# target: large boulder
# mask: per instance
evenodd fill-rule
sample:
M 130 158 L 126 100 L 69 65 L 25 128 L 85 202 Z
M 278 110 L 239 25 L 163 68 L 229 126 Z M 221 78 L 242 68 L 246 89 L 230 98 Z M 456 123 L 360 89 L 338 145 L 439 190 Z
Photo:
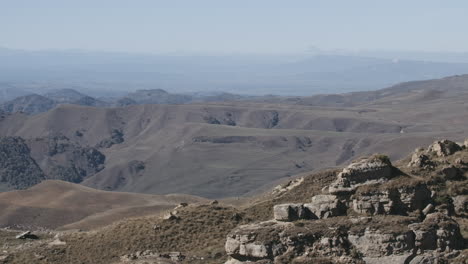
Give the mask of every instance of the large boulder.
M 352 163 L 338 174 L 336 181 L 329 186 L 329 192 L 336 195 L 337 194 L 348 193 L 354 191 L 356 187 L 367 184 L 382 182 L 386 181 L 393 176 L 394 167 L 386 156 L 380 155 L 373 155 L 375 156 Z
M 310 218 L 320 219 L 337 216 L 345 215 L 347 210 L 346 205 L 339 200 L 337 196 L 333 195 L 317 195 L 311 198 L 311 203 L 304 204 L 304 207 L 309 215 Z
M 287 203 L 289 204 L 285 204 L 275 205 L 273 209 L 274 215 L 274 219 L 278 221 L 288 221 L 288 222 L 306 218 L 306 212 L 305 212 L 303 204 L 297 204 Z
M 431 193 L 425 184 L 416 184 L 414 185 L 386 188 L 365 188 L 365 190 L 358 190 L 356 194 L 353 197 L 353 210 L 359 214 L 374 215 L 383 214 L 390 215 L 388 214 L 404 215 L 417 210 L 423 210 L 431 200 Z
M 421 153 L 421 152 L 420 148 L 413 153 L 413 154 L 409 163 L 408 162 L 408 167 L 410 167 L 423 168 L 427 166 L 431 166 L 433 164 L 428 155 Z
M 427 215 L 422 223 L 409 224 L 409 228 L 412 229 L 415 235 L 415 245 L 418 250 L 429 250 L 448 251 L 461 248 L 463 245 L 463 240 L 458 223 L 451 218 L 441 213 L 433 213 Z
M 434 142 L 428 149 L 428 152 L 431 153 L 431 152 L 438 156 L 439 157 L 445 157 L 453 154 L 458 151 L 462 150 L 462 147 L 460 146 L 456 143 L 452 141 L 448 140 L 442 140 Z

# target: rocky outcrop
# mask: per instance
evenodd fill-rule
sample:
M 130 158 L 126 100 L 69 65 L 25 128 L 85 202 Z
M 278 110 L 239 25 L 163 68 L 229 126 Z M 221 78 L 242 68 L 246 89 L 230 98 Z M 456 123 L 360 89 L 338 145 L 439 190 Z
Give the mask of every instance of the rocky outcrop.
M 410 161 L 408 165 L 408 167 L 413 167 L 422 168 L 430 166 L 434 165 L 433 164 L 428 155 L 424 153 L 422 153 L 423 149 L 417 149 L 413 154 Z
M 431 153 L 431 152 L 435 154 L 436 156 L 441 157 L 445 157 L 453 154 L 458 151 L 462 150 L 462 147 L 460 146 L 456 143 L 452 141 L 448 140 L 441 140 L 435 142 L 428 148 L 428 152 Z
M 407 230 L 399 232 L 389 231 L 382 231 L 369 228 L 362 234 L 349 234 L 348 239 L 361 254 L 369 258 L 378 258 L 391 255 L 398 256 L 398 255 L 407 256 L 412 254 L 412 250 L 414 247 L 415 235 L 411 230 Z
M 233 258 L 244 261 L 255 261 L 261 259 L 271 259 L 282 254 L 282 253 L 286 252 L 287 248 L 286 242 L 288 240 L 284 232 L 287 228 L 291 228 L 294 224 L 281 222 L 268 221 L 262 223 L 239 226 L 228 234 L 225 246 L 226 253 Z
M 415 246 L 419 251 L 430 250 L 449 251 L 461 248 L 463 244 L 463 240 L 458 223 L 451 218 L 441 213 L 433 213 L 427 215 L 425 219 L 422 223 L 417 223 L 409 225 L 415 235 Z
M 431 199 L 431 192 L 424 183 L 415 185 L 404 186 L 397 188 L 380 189 L 376 188 L 363 191 L 358 191 L 353 197 L 353 210 L 360 214 L 375 215 L 382 214 L 406 215 L 410 212 L 418 210 L 422 210 L 427 206 Z
M 232 231 L 228 236 L 226 244 L 226 251 L 230 257 L 229 264 L 253 263 L 373 263 L 380 264 L 407 263 L 411 264 L 444 263 L 459 257 L 464 241 L 458 224 L 451 216 L 454 212 L 457 217 L 467 216 L 468 202 L 467 195 L 448 196 L 444 180 L 451 181 L 459 178 L 465 173 L 463 155 L 447 157 L 461 150 L 458 145 L 450 141 L 443 140 L 435 142 L 427 151 L 420 149 L 413 155 L 409 165 L 412 171 L 424 171 L 416 177 L 402 173 L 397 176 L 397 171 L 385 156 L 375 156 L 355 162 L 343 169 L 334 182 L 322 189 L 332 194 L 321 194 L 313 196 L 310 203 L 287 203 L 274 206 L 274 220 L 241 226 Z M 454 189 L 458 193 L 464 194 L 466 185 L 461 184 Z M 292 190 L 272 192 L 281 197 Z
M 339 200 L 337 196 L 333 195 L 317 195 L 311 198 L 311 203 L 304 204 L 304 207 L 310 218 L 321 219 L 338 216 L 345 215 L 347 210 L 346 205 Z
M 393 176 L 394 169 L 391 163 L 386 156 L 380 155 L 375 155 L 372 157 L 352 163 L 341 172 L 339 173 L 336 181 L 327 188 L 331 194 L 338 194 L 349 193 L 355 190 L 358 186 L 380 182 L 385 182 Z
M 397 198 L 398 194 L 393 190 L 386 190 L 384 191 L 376 191 L 366 192 L 361 194 L 353 199 L 352 206 L 353 209 L 356 213 L 369 215 L 386 214 L 390 214 L 394 212 Z
M 457 256 L 457 249 L 461 248 L 463 241 L 458 224 L 451 217 L 438 213 L 427 214 L 426 219 L 422 222 L 418 222 L 417 218 L 397 216 L 392 218 L 381 216 L 376 219 L 371 217 L 351 219 L 341 218 L 342 219 L 331 218 L 320 220 L 301 222 L 300 225 L 286 222 L 270 221 L 240 226 L 233 230 L 227 237 L 225 249 L 231 259 L 228 263 L 297 263 L 293 260 L 306 260 L 312 263 L 317 258 L 332 258 L 334 263 L 410 263 L 414 258 L 416 263 L 426 263 L 421 261 L 435 256 L 440 260 L 451 257 Z

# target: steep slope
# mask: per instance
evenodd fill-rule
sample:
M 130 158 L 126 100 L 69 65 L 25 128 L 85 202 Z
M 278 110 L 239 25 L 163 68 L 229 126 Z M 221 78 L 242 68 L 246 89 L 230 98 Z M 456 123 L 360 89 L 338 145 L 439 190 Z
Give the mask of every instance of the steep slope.
M 31 152 L 24 140 L 18 137 L 0 137 L 0 184 L 4 186 L 3 188 L 11 188 L 22 189 L 39 183 L 46 178 L 46 177 L 36 162 L 31 156 Z

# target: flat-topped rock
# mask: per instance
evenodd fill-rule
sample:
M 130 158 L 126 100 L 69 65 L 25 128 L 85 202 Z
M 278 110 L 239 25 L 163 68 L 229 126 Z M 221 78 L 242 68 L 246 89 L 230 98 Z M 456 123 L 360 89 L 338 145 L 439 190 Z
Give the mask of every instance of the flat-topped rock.
M 338 194 L 353 192 L 357 186 L 386 181 L 392 177 L 394 169 L 388 157 L 381 155 L 373 155 L 375 156 L 352 163 L 337 175 L 337 180 L 329 186 L 329 192 L 332 194 Z
M 275 205 L 273 209 L 274 217 L 275 220 L 280 221 L 288 221 L 288 222 L 306 218 L 306 212 L 305 212 L 303 204 L 297 204 L 290 203 L 286 204 L 283 204 Z

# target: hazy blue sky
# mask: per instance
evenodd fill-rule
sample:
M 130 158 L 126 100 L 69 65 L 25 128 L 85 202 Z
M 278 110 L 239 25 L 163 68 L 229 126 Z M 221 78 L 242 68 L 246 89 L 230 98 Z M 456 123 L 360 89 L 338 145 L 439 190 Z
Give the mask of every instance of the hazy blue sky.
M 1 0 L 0 5 L 0 46 L 22 49 L 79 49 L 160 53 L 175 52 L 240 52 L 287 53 L 302 52 L 314 46 L 324 49 L 380 49 L 436 51 L 468 51 L 468 0 L 437 1 L 433 0 L 393 0 L 389 1 L 367 0 L 325 0 L 321 1 L 307 0 L 230 0 L 169 0 L 165 1 L 149 0 L 79 0 L 75 1 L 57 0 Z

